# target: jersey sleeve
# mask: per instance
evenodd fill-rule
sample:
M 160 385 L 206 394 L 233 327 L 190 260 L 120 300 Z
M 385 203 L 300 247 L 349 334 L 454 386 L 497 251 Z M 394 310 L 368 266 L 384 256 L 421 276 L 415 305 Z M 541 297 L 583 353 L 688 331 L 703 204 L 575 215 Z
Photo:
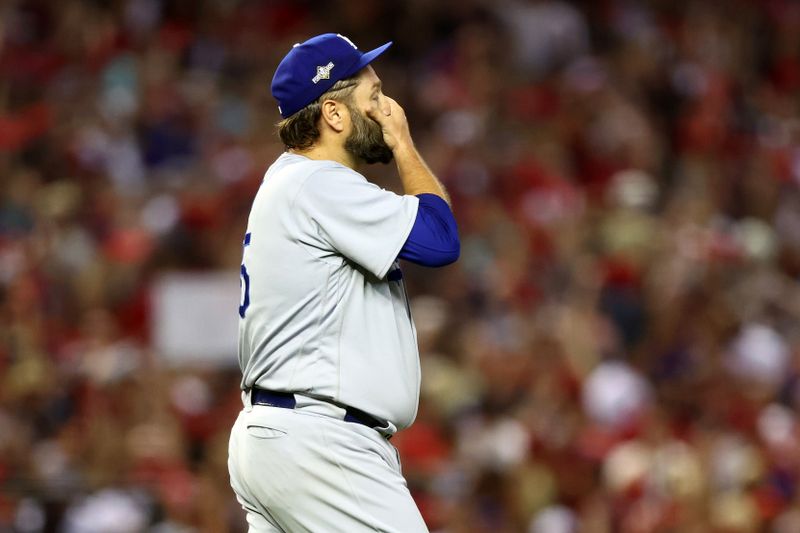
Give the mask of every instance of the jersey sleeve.
M 315 223 L 319 237 L 327 246 L 363 267 L 379 278 L 383 278 L 398 255 L 410 232 L 416 217 L 419 201 L 417 197 L 409 195 L 398 195 L 369 182 L 358 173 L 345 169 L 322 169 L 317 171 L 306 180 L 294 201 L 295 208 Z
M 458 259 L 460 252 L 460 244 L 456 220 L 449 206 L 445 200 L 434 194 L 425 193 L 417 195 L 419 202 L 418 210 L 415 221 L 407 239 L 400 251 L 399 257 L 417 264 L 430 267 L 444 266 L 453 263 Z

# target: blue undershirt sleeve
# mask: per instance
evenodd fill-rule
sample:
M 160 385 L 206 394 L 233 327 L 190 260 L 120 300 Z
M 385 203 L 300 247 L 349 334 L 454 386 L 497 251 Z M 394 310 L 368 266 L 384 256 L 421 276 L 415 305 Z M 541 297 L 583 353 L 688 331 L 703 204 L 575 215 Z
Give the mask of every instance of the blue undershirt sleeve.
M 434 267 L 447 265 L 456 261 L 460 253 L 460 244 L 457 225 L 449 205 L 438 194 L 418 194 L 419 205 L 415 221 L 407 239 L 400 252 L 398 257 L 423 266 Z

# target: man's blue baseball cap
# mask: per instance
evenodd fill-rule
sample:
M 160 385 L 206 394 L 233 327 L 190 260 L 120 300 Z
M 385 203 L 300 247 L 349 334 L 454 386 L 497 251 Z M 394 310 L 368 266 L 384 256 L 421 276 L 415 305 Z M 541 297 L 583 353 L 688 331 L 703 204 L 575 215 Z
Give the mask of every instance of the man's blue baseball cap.
M 360 52 L 351 40 L 339 34 L 327 33 L 312 38 L 302 43 L 295 44 L 279 65 L 272 80 L 271 93 L 278 102 L 279 112 L 283 118 L 287 118 L 311 103 L 325 93 L 338 81 L 354 75 L 385 51 L 393 42 L 389 42 L 375 49 L 365 53 Z

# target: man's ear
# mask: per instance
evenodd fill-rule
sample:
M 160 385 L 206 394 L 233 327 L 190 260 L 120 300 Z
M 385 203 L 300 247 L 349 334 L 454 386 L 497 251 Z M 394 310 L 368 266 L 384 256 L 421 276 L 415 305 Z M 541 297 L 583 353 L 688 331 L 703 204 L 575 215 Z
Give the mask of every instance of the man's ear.
M 336 132 L 340 133 L 344 130 L 345 122 L 346 107 L 343 103 L 328 99 L 322 102 L 321 107 L 321 118 L 328 126 Z

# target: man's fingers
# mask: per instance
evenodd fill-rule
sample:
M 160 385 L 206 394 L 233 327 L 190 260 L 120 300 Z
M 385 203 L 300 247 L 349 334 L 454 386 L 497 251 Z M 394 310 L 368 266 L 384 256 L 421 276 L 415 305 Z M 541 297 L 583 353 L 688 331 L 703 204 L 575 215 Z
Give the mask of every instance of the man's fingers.
M 383 123 L 386 116 L 389 116 L 390 112 L 387 115 L 385 107 L 381 107 L 378 113 L 374 108 L 366 111 L 367 116 L 379 123 Z

